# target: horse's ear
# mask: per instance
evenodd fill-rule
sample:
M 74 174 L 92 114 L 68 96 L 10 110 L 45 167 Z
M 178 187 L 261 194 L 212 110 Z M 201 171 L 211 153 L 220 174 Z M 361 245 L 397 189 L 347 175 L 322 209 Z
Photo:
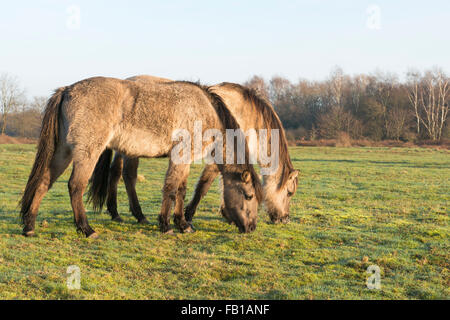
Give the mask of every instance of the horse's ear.
M 248 170 L 244 170 L 241 175 L 241 180 L 245 183 L 249 183 L 251 180 L 251 174 Z
M 299 173 L 299 171 L 298 170 L 294 170 L 290 172 L 289 176 L 289 180 L 292 180 L 298 177 Z

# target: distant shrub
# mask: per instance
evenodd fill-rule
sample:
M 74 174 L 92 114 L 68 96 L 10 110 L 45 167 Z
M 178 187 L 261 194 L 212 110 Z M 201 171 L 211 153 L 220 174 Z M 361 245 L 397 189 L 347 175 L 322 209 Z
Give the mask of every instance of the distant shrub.
M 337 137 L 335 146 L 338 147 L 351 147 L 352 145 L 352 140 L 350 136 L 347 132 L 339 132 Z

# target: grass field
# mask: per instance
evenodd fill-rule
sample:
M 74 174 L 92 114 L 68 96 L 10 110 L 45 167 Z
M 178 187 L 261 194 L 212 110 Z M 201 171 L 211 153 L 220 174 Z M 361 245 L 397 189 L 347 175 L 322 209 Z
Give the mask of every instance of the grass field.
M 425 149 L 355 148 L 321 148 L 299 147 L 290 149 L 295 168 L 302 170 L 298 190 L 291 207 L 291 223 L 284 225 L 271 225 L 265 212 L 261 209 L 257 230 L 251 234 L 239 234 L 236 228 L 225 223 L 218 213 L 219 199 L 217 182 L 201 204 L 194 222 L 197 232 L 193 234 L 160 235 L 156 220 L 159 209 L 162 183 L 167 163 L 166 159 L 142 160 L 139 175 L 138 192 L 144 212 L 151 222 L 148 226 L 137 225 L 130 214 L 123 182 L 119 189 L 119 211 L 125 220 L 122 224 L 111 222 L 106 214 L 94 214 L 88 207 L 88 217 L 92 226 L 100 235 L 99 240 L 89 240 L 76 233 L 67 190 L 70 169 L 57 181 L 42 203 L 37 223 L 37 238 L 23 238 L 19 224 L 17 204 L 31 168 L 35 150 L 34 145 L 0 145 L 0 299 L 260 299 L 450 299 L 450 229 L 449 225 L 450 175 L 450 152 Z M 68 290 L 66 284 L 68 265 L 78 265 L 81 271 L 81 290 Z M 369 290 L 366 286 L 368 265 L 378 265 L 381 270 L 381 290 Z M 202 166 L 194 166 L 190 177 L 188 195 L 189 197 Z

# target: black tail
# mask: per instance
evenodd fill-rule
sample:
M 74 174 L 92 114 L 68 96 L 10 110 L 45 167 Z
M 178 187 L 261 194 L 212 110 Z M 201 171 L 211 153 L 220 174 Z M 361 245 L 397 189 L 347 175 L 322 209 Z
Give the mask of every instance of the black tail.
M 53 157 L 58 141 L 59 122 L 58 121 L 60 110 L 60 106 L 64 98 L 65 87 L 58 88 L 47 103 L 41 127 L 40 136 L 34 163 L 23 195 L 19 203 L 21 207 L 20 215 L 22 223 L 26 224 L 29 217 L 31 205 L 37 190 L 42 180 L 45 171 L 50 167 L 50 163 Z
M 110 166 L 112 158 L 112 149 L 106 149 L 101 155 L 97 163 L 89 183 L 88 198 L 88 202 L 92 203 L 95 212 L 100 212 L 106 200 L 108 191 L 108 186 Z

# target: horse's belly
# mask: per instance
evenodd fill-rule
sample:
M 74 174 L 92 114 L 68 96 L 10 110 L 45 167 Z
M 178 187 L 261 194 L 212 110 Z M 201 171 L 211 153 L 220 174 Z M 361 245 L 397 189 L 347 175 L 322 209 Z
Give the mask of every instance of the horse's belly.
M 171 148 L 171 142 L 164 138 L 162 138 L 146 130 L 136 129 L 129 130 L 121 130 L 111 141 L 107 147 L 125 154 L 130 157 L 159 157 L 167 155 Z

